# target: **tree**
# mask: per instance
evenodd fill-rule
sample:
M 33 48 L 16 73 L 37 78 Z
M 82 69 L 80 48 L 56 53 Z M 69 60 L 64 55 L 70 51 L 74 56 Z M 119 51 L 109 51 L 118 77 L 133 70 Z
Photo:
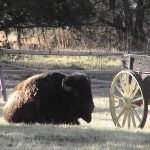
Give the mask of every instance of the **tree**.
M 10 28 L 22 28 L 43 27 L 50 27 L 69 26 L 73 26 L 77 28 L 79 27 L 87 21 L 91 14 L 92 10 L 92 6 L 90 1 L 88 0 L 83 0 L 85 1 L 79 0 L 28 0 L 21 0 L 23 1 L 17 0 L 1 0 L 0 3 L 0 30 L 4 30 Z
M 21 39 L 20 41 L 21 33 L 22 29 L 31 29 L 35 27 L 37 28 L 52 27 L 61 27 L 68 26 L 72 27 L 79 28 L 84 24 L 86 24 L 92 13 L 92 6 L 90 0 L 83 0 L 85 1 L 79 0 L 20 0 L 0 0 L 0 31 L 5 31 L 7 37 L 8 33 L 9 33 L 11 28 L 11 30 L 16 30 L 17 32 L 18 37 L 17 38 L 17 42 L 20 49 L 21 43 Z M 7 44 L 7 39 L 6 42 Z
M 134 50 L 138 50 L 140 51 L 144 49 L 144 45 L 146 42 L 148 34 L 147 30 L 148 30 L 150 23 L 150 1 L 148 0 L 93 0 L 93 4 L 95 5 L 96 18 L 95 23 L 102 23 L 115 29 L 119 39 L 124 39 L 125 42 L 126 40 L 126 49 Z

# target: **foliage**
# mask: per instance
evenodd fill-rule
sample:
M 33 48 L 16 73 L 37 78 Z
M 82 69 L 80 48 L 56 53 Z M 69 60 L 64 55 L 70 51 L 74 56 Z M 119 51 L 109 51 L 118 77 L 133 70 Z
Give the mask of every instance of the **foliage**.
M 81 1 L 83 0 L 31 0 L 33 1 L 27 0 L 21 0 L 23 1 L 17 0 L 1 0 L 0 3 L 0 19 L 1 17 L 0 26 L 0 30 L 4 30 L 10 28 L 22 28 L 43 27 L 51 27 L 66 26 L 71 26 L 80 27 L 84 22 L 84 21 L 88 19 L 91 14 L 92 8 L 92 6 L 89 0 Z
M 148 36 L 148 31 L 150 23 L 150 1 L 148 0 L 93 0 L 93 2 L 95 6 L 96 16 L 94 20 L 93 21 L 98 24 L 101 23 L 111 27 L 115 30 L 117 34 L 120 41 L 123 40 L 126 42 L 126 49 L 136 50 L 143 50 L 145 44 L 149 43 L 148 42 L 147 40 L 149 35 Z
M 150 28 L 149 30 L 150 22 L 150 0 L 83 0 L 31 0 L 21 0 L 23 1 L 15 0 L 0 0 L 0 30 L 4 30 L 7 36 L 12 29 L 17 31 L 17 37 L 18 47 L 21 48 L 21 37 L 23 33 L 23 30 L 29 29 L 40 28 L 40 29 L 53 27 L 54 29 L 59 27 L 64 28 L 69 27 L 73 27 L 82 31 L 86 37 L 90 38 L 90 41 L 96 41 L 101 44 L 98 45 L 103 47 L 101 43 L 115 47 L 117 44 L 117 49 L 147 51 L 149 48 Z M 102 39 L 98 38 L 102 36 Z M 91 45 L 91 43 L 88 44 Z

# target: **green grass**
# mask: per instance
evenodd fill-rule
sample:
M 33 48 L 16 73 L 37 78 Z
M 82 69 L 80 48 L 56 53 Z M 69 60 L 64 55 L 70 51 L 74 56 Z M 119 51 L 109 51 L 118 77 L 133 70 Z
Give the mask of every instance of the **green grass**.
M 92 119 L 91 123 L 87 124 L 82 120 L 80 119 L 81 126 L 63 125 L 53 125 L 51 124 L 47 125 L 35 124 L 31 125 L 19 124 L 9 124 L 5 122 L 1 117 L 0 122 L 0 150 L 18 149 L 23 150 L 21 149 L 30 150 L 52 150 L 50 149 L 59 150 L 102 150 L 150 150 L 150 133 L 148 124 L 149 120 L 147 122 L 147 126 L 143 129 L 134 129 L 130 130 L 124 129 L 120 129 L 114 126 L 110 114 L 109 108 L 108 97 L 102 96 L 103 93 L 97 93 L 101 95 L 101 96 L 94 96 L 94 103 L 96 107 L 92 115 Z M 4 104 L 1 104 L 1 114 L 2 110 Z M 1 116 L 2 118 L 2 113 Z
M 78 149 L 91 150 L 108 149 L 112 150 L 112 149 L 116 150 L 129 149 L 127 150 L 134 149 L 142 149 L 147 150 L 150 148 L 149 139 L 150 134 L 149 132 L 139 131 L 128 131 L 115 129 L 115 130 L 108 128 L 107 129 L 102 127 L 101 129 L 87 128 L 82 127 L 64 126 L 42 125 L 22 125 L 20 126 L 1 126 L 0 131 L 0 142 L 1 148 L 7 149 L 11 147 L 13 149 L 19 149 L 17 148 L 24 149 L 46 149 Z
M 116 69 L 121 67 L 121 59 L 120 57 L 110 56 L 105 57 L 91 56 L 38 56 L 20 55 L 4 55 L 3 58 L 3 62 L 7 62 L 15 64 L 19 64 L 19 65 L 35 67 L 40 68 L 45 68 L 43 69 L 49 68 L 47 69 L 56 68 L 54 69 L 65 68 L 75 66 L 77 66 L 86 69 Z
M 4 102 L 0 101 L 0 150 L 14 150 L 18 149 L 23 150 L 23 149 L 28 150 L 75 150 L 150 150 L 150 133 L 149 129 L 150 127 L 149 123 L 150 119 L 149 115 L 144 129 L 134 129 L 130 130 L 126 129 L 120 129 L 114 126 L 110 113 L 109 106 L 109 99 L 108 97 L 109 93 L 109 89 L 101 89 L 93 93 L 94 99 L 95 109 L 92 115 L 92 121 L 88 124 L 83 121 L 84 120 L 79 120 L 81 124 L 80 126 L 62 125 L 57 125 L 59 126 L 48 124 L 50 125 L 32 124 L 34 125 L 16 124 L 9 124 L 4 121 L 2 114 L 2 110 L 4 106 Z M 121 59 L 117 57 L 78 57 L 56 56 L 21 56 L 23 55 L 13 56 L 14 55 L 3 57 L 3 61 L 12 63 L 19 64 L 31 67 L 35 67 L 45 69 L 49 68 L 56 69 L 69 67 L 73 65 L 87 69 L 117 69 L 121 67 Z

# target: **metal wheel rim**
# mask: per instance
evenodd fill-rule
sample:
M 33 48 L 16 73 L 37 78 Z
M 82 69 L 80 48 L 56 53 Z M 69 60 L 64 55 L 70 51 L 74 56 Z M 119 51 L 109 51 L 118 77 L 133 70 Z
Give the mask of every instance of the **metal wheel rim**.
M 132 72 L 126 71 L 122 71 L 116 75 L 112 82 L 112 83 L 110 91 L 110 109 L 112 117 L 113 120 L 115 125 L 119 127 L 136 128 L 140 127 L 142 123 L 144 114 L 145 114 L 145 102 L 144 97 L 143 90 L 140 85 L 136 78 Z

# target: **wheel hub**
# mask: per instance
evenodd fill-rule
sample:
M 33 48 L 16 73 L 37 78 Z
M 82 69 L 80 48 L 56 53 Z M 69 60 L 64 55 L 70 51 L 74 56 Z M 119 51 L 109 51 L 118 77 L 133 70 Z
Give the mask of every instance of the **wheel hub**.
M 124 109 L 127 110 L 131 109 L 131 104 L 129 103 L 125 103 L 123 106 Z

